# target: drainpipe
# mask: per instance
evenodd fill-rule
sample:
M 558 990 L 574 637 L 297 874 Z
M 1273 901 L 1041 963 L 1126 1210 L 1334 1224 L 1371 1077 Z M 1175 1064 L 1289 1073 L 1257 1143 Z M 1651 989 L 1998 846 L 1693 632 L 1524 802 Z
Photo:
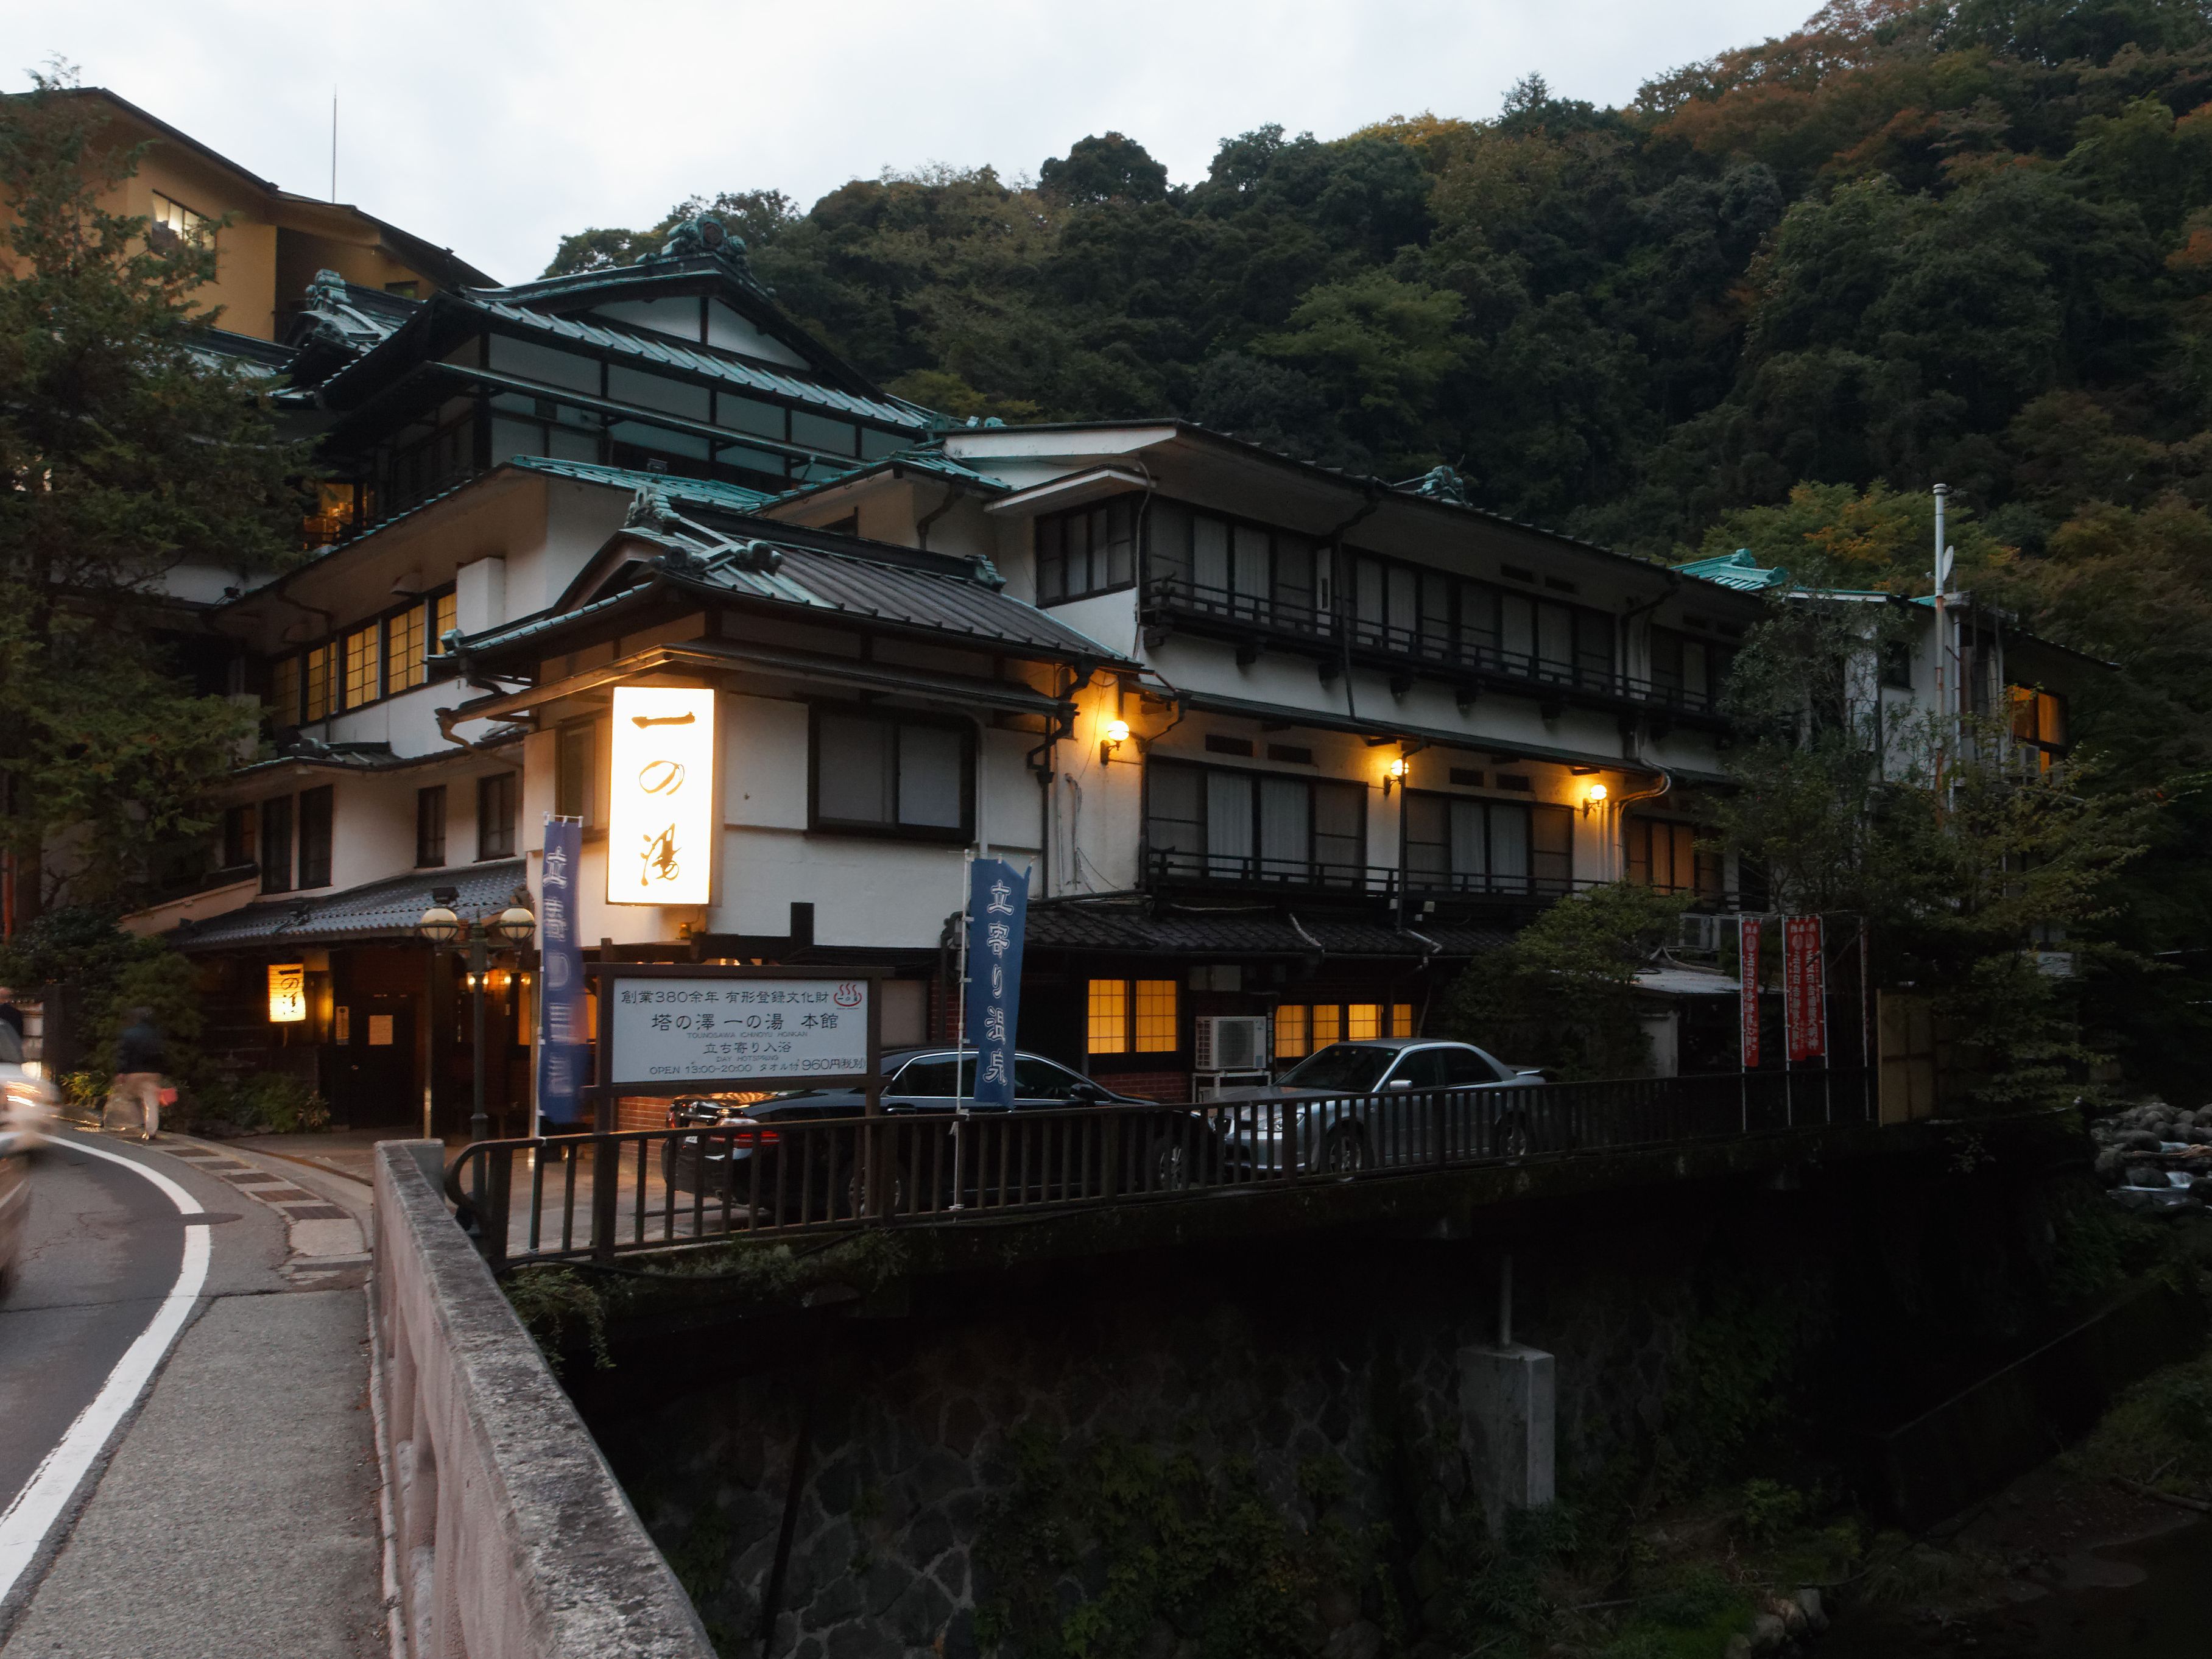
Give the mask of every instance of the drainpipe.
M 939 505 L 916 522 L 916 531 L 919 550 L 928 550 L 928 540 L 930 531 L 937 520 L 949 512 L 958 499 L 960 489 L 957 484 L 947 483 L 945 498 Z
M 1657 773 L 1660 781 L 1656 787 L 1625 794 L 1614 802 L 1607 803 L 1613 810 L 1616 823 L 1625 823 L 1626 807 L 1632 803 L 1659 799 L 1670 792 L 1674 780 L 1671 772 L 1662 767 L 1656 767 L 1646 761 L 1641 764 Z M 1616 858 L 1620 855 L 1618 844 L 1614 843 L 1610 856 Z
M 1646 605 L 1631 606 L 1620 618 L 1620 663 L 1619 678 L 1625 683 L 1630 677 L 1627 672 L 1629 659 L 1630 625 L 1638 617 L 1655 611 L 1677 591 L 1680 584 L 1680 577 L 1672 570 L 1662 571 L 1666 584 L 1662 592 Z
M 1341 537 L 1381 507 L 1383 497 L 1371 481 L 1364 486 L 1367 496 L 1361 507 L 1331 530 L 1324 538 L 1331 555 L 1331 603 L 1340 647 L 1340 661 L 1346 688 L 1347 718 L 1358 720 L 1349 651 L 1350 633 L 1342 601 L 1341 559 Z

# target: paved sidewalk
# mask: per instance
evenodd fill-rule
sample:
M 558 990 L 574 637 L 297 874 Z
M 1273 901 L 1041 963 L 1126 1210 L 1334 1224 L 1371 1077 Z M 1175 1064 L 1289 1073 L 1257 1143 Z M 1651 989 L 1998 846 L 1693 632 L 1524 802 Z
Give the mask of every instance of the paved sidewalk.
M 339 1175 L 286 1163 L 240 1146 L 165 1135 L 151 1147 L 112 1136 L 99 1142 L 169 1175 L 210 1213 L 214 1255 L 204 1302 L 109 1456 L 0 1650 L 11 1659 L 380 1659 L 388 1652 L 375 1451 L 368 1406 L 366 1285 L 368 1190 Z

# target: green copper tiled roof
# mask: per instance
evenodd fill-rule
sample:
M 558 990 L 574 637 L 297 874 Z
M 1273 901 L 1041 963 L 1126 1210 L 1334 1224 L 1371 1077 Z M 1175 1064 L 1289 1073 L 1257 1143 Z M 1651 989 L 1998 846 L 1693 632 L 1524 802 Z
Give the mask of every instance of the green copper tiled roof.
M 795 374 L 722 356 L 665 336 L 619 331 L 572 317 L 552 315 L 503 301 L 472 295 L 443 297 L 451 304 L 528 331 L 575 342 L 604 350 L 853 417 L 910 431 L 921 429 L 925 419 L 911 407 L 850 393 Z
M 900 471 L 930 474 L 991 493 L 1002 494 L 1012 491 L 1012 484 L 927 446 L 899 451 L 877 460 L 859 464 L 835 477 L 794 489 L 775 498 L 779 502 L 791 502 L 848 484 L 870 475 Z
M 527 471 L 632 490 L 652 487 L 672 501 L 690 502 L 748 514 L 777 496 L 733 483 L 654 473 L 605 465 L 553 458 L 519 455 L 509 458 L 507 464 Z
M 1675 568 L 1683 574 L 1695 576 L 1738 591 L 1758 592 L 1789 582 L 1790 574 L 1784 568 L 1759 567 L 1747 550 L 1739 549 L 1735 554 L 1688 562 Z

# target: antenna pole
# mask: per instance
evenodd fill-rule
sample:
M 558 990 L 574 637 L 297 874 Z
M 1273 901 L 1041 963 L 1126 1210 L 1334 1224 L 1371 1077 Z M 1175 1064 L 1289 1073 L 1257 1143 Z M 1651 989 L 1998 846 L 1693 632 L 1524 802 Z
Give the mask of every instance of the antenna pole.
M 330 199 L 335 204 L 337 198 L 336 183 L 337 161 L 337 139 L 338 103 L 337 88 L 334 86 L 332 102 L 331 149 L 331 171 Z

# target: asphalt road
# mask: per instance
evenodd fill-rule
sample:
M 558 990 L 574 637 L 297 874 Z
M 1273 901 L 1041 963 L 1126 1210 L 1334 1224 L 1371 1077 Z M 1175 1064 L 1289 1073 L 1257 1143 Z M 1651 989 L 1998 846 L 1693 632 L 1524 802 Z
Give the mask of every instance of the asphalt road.
M 113 1164 L 58 1143 L 33 1154 L 32 1202 L 17 1284 L 0 1302 L 0 1510 L 12 1498 L 100 1389 L 121 1356 L 148 1324 L 177 1278 L 185 1230 L 176 1206 L 150 1182 Z

